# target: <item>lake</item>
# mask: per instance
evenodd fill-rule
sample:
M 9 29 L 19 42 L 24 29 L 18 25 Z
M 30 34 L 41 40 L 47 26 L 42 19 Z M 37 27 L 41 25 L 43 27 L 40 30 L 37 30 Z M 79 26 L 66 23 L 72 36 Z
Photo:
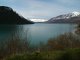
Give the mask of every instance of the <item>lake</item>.
M 18 36 L 20 36 L 21 39 L 28 39 L 29 42 L 30 40 L 31 45 L 37 45 L 41 42 L 46 43 L 48 39 L 49 41 L 50 38 L 54 38 L 62 34 L 67 33 L 72 31 L 76 28 L 76 24 L 41 24 L 40 23 L 36 24 L 24 25 L 1 25 L 0 28 L 0 39 L 1 41 L 6 39 L 9 38 L 11 37 L 9 36 L 15 36 L 13 35 Z

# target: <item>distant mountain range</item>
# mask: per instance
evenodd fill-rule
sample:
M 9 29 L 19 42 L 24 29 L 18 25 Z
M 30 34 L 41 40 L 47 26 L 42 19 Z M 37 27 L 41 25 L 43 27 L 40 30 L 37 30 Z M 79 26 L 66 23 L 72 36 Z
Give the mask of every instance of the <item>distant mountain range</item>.
M 49 20 L 44 19 L 30 19 L 31 21 L 36 22 L 45 22 Z
M 5 6 L 0 6 L 0 24 L 33 24 L 33 22 L 28 20 L 29 19 L 25 19 L 25 18 L 21 16 L 17 13 L 15 11 L 14 12 L 12 8 Z
M 78 12 L 73 12 L 71 13 L 60 15 L 56 17 L 54 17 L 48 20 L 47 23 L 80 23 L 80 13 Z
M 70 13 L 57 16 L 52 18 L 48 20 L 44 19 L 29 19 L 31 20 L 27 19 L 26 19 L 22 16 L 21 16 L 17 13 L 11 8 L 6 6 L 0 6 L 0 24 L 33 24 L 35 22 L 39 22 L 43 23 L 41 22 L 52 23 L 80 23 L 80 13 L 78 12 L 74 12 Z

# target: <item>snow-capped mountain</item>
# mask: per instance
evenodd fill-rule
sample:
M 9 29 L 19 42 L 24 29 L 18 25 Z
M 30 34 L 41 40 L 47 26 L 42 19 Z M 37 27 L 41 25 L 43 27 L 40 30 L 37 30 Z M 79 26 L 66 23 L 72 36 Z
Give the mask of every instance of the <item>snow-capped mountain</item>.
M 36 22 L 46 22 L 48 20 L 44 19 L 30 19 L 31 21 Z
M 74 11 L 73 13 L 72 11 L 72 17 L 80 15 L 80 12 L 78 12 Z
M 76 16 L 80 15 L 80 13 L 78 12 L 74 12 L 66 14 L 65 14 L 57 16 L 58 17 L 53 17 L 53 19 L 56 19 L 54 20 L 59 19 L 67 19 L 72 17 L 76 17 Z
M 58 23 L 56 22 L 61 23 L 66 23 L 71 22 L 69 23 L 74 23 L 79 20 L 80 22 L 80 13 L 75 11 L 75 12 L 70 13 L 57 16 L 58 17 L 54 17 L 47 21 L 48 22 L 53 22 L 56 23 L 54 22 Z

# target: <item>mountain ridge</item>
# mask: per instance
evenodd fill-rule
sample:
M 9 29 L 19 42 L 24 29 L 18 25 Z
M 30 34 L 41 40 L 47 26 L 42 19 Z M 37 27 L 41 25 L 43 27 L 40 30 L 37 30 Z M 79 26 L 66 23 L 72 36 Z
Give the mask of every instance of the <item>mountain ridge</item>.
M 33 22 L 28 20 L 29 19 L 25 19 L 22 15 L 21 17 L 17 12 L 16 14 L 16 10 L 15 12 L 12 8 L 5 6 L 0 6 L 0 24 L 33 24 Z
M 49 23 L 80 23 L 80 13 L 78 12 L 73 12 L 71 13 L 65 14 L 57 16 L 52 18 L 47 21 Z

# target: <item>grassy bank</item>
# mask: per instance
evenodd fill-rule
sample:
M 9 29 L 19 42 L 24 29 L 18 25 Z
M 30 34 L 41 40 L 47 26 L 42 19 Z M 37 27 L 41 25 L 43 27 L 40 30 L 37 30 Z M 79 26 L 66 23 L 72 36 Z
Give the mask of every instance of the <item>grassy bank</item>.
M 28 53 L 16 55 L 12 55 L 8 57 L 5 59 L 3 60 L 80 60 L 80 48 L 75 48 L 73 49 L 68 49 L 64 51 L 51 51 L 45 52 L 41 52 L 37 54 L 36 52 L 32 53 Z

